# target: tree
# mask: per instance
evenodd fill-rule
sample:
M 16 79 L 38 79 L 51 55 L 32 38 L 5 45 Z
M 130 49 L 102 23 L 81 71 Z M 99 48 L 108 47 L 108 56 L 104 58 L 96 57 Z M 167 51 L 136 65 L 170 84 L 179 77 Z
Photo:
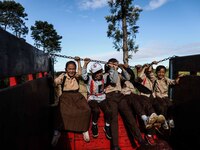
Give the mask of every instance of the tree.
M 113 44 L 114 44 L 114 48 L 118 51 L 123 50 L 123 60 L 124 64 L 128 64 L 129 57 L 130 59 L 132 55 L 133 54 L 129 54 L 129 52 L 137 52 L 138 50 L 138 45 L 135 44 L 136 33 L 138 33 L 138 28 L 140 27 L 136 25 L 137 20 L 139 19 L 139 15 L 142 10 L 138 7 L 133 6 L 132 3 L 133 0 L 110 0 L 108 2 L 110 9 L 111 14 L 110 16 L 106 16 L 105 18 L 108 24 L 108 27 L 107 36 L 114 39 Z
M 30 27 L 32 32 L 31 35 L 32 37 L 35 41 L 34 45 L 38 48 L 42 47 L 44 52 L 47 53 L 53 53 L 60 52 L 61 50 L 61 45 L 60 47 L 61 42 L 60 41 L 62 38 L 62 36 L 58 35 L 53 25 L 48 23 L 49 22 L 43 21 L 35 21 L 35 25 Z
M 14 1 L 8 1 L 4 0 L 3 3 L 1 0 L 0 3 L 0 27 L 4 29 L 5 30 L 9 29 L 9 30 L 13 31 L 13 32 L 16 36 L 20 38 L 23 34 L 24 37 L 27 33 L 28 35 L 28 27 L 26 27 L 25 22 L 25 20 L 29 20 L 27 18 L 28 15 L 25 12 L 25 10 L 23 6 L 19 3 L 17 3 Z

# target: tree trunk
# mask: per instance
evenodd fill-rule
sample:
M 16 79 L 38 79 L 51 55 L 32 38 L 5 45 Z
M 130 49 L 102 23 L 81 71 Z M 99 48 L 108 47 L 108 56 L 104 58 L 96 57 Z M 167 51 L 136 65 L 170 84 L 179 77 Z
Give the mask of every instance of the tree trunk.
M 124 2 L 124 0 L 121 0 L 122 15 L 122 24 L 123 38 L 123 60 L 124 64 L 128 64 L 128 51 L 127 36 L 127 29 L 126 14 L 126 6 Z

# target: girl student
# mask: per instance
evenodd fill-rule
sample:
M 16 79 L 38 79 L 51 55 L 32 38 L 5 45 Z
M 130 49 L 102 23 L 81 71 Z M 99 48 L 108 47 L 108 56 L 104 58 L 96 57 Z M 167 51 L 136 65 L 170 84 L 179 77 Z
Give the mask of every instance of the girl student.
M 89 142 L 90 140 L 88 132 L 90 119 L 91 111 L 86 99 L 85 98 L 79 91 L 79 80 L 81 76 L 80 59 L 79 57 L 75 57 L 76 62 L 77 60 L 78 66 L 78 74 L 76 71 L 76 63 L 73 61 L 68 61 L 66 64 L 65 70 L 66 72 L 58 76 L 54 81 L 54 86 L 56 87 L 61 86 L 62 93 L 59 99 L 57 118 L 56 117 L 55 128 L 54 136 L 52 142 L 54 146 L 57 142 L 59 137 L 60 131 L 80 132 L 83 133 L 83 137 L 86 142 Z

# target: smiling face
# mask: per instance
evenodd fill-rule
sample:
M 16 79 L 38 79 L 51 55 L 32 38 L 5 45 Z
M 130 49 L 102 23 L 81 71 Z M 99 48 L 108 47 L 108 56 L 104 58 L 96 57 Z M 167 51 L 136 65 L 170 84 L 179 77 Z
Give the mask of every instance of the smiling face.
M 103 76 L 103 70 L 102 69 L 93 74 L 94 80 L 102 80 Z
M 166 72 L 164 68 L 161 68 L 157 73 L 158 80 L 159 79 L 161 79 L 165 77 L 165 74 Z
M 76 65 L 73 63 L 69 63 L 66 65 L 66 69 L 65 69 L 67 74 L 68 74 L 69 77 L 74 77 L 76 73 Z

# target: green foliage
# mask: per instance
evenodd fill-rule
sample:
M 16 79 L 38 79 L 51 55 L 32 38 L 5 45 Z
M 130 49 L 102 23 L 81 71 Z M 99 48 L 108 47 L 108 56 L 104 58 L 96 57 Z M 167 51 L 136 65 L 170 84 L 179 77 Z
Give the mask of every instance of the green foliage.
M 34 45 L 38 48 L 42 47 L 44 52 L 49 53 L 53 53 L 60 52 L 61 50 L 61 45 L 60 47 L 62 36 L 58 35 L 53 25 L 48 23 L 49 22 L 43 21 L 36 21 L 34 26 L 31 26 L 31 31 L 32 31 L 31 35 L 32 37 L 35 41 Z
M 128 59 L 131 58 L 132 53 L 130 56 L 129 52 L 136 52 L 138 51 L 138 45 L 135 44 L 136 33 L 138 33 L 138 28 L 140 27 L 136 25 L 137 20 L 139 19 L 139 15 L 142 10 L 139 8 L 132 5 L 132 1 L 134 0 L 118 0 L 112 1 L 112 0 L 108 2 L 110 9 L 111 16 L 106 16 L 105 18 L 108 24 L 107 36 L 114 39 L 113 44 L 114 44 L 114 48 L 118 51 L 122 50 L 125 52 L 123 57 L 125 62 L 123 63 L 128 63 Z
M 20 38 L 23 34 L 24 37 L 27 33 L 28 35 L 28 27 L 26 27 L 25 22 L 25 20 L 29 20 L 27 18 L 28 15 L 25 12 L 25 10 L 23 6 L 19 3 L 17 3 L 14 1 L 0 1 L 0 27 L 5 30 L 8 30 L 6 29 L 13 31 L 13 32 L 16 36 Z

